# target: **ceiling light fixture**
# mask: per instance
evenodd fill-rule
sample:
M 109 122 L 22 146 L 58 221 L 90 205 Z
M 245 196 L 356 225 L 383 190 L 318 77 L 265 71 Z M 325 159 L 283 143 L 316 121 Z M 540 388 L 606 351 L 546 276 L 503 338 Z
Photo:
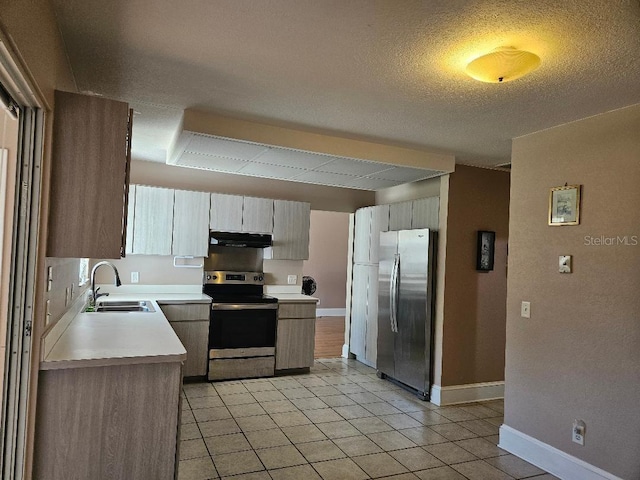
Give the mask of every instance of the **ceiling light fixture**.
M 540 58 L 533 53 L 511 47 L 501 47 L 495 49 L 491 52 L 475 59 L 468 64 L 466 68 L 466 73 L 473 78 L 482 82 L 495 83 L 503 83 L 517 79 L 533 71 L 538 68 L 541 62 Z

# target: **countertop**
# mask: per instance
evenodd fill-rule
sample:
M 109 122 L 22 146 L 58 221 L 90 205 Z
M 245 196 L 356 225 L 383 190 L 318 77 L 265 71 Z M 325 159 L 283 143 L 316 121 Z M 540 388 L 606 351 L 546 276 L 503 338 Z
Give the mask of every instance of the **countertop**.
M 118 294 L 113 293 L 107 298 L 103 297 L 97 301 L 132 300 L 149 300 L 156 312 L 123 312 L 79 313 L 73 318 L 40 365 L 41 370 L 149 363 L 180 362 L 186 358 L 186 351 L 161 310 L 159 304 L 210 303 L 211 298 L 201 293 L 191 293 L 173 294 L 169 293 L 151 294 L 130 293 Z
M 280 302 L 311 302 L 318 303 L 319 299 L 314 297 L 309 296 L 299 293 L 275 293 L 271 292 L 267 295 L 277 298 Z

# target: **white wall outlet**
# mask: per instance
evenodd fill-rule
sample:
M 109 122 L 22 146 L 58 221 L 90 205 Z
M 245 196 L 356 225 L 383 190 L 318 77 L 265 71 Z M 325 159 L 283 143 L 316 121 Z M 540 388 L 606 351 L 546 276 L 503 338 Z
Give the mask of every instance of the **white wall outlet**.
M 288 284 L 291 285 L 295 285 L 297 282 L 297 275 L 288 275 Z
M 530 318 L 531 314 L 531 307 L 530 302 L 526 301 L 522 301 L 521 304 L 521 317 L 524 318 Z
M 562 255 L 560 256 L 559 257 L 559 273 L 571 273 L 572 271 L 572 256 L 570 255 L 564 256 L 566 255 Z
M 572 441 L 580 445 L 584 446 L 584 439 L 586 431 L 586 425 L 584 421 L 580 420 L 574 420 L 572 428 Z
M 131 283 L 139 283 L 139 272 L 131 272 Z

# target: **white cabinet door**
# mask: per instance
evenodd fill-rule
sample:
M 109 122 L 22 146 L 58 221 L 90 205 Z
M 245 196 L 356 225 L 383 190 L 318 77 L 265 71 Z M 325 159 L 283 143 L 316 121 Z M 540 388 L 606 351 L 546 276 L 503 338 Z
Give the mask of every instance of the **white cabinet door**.
M 439 224 L 439 197 L 429 197 L 413 201 L 412 216 L 412 229 L 428 228 L 434 230 L 438 230 Z
M 174 207 L 173 236 L 172 255 L 190 255 L 203 257 L 208 255 L 208 238 L 209 234 L 208 225 L 210 206 L 210 194 L 203 192 L 193 192 L 191 191 L 175 190 Z
M 292 201 L 274 200 L 274 222 L 272 255 L 272 259 L 300 260 L 305 260 L 309 258 L 309 238 L 310 216 L 310 204 L 305 202 L 296 202 Z
M 133 241 L 135 222 L 135 199 L 136 185 L 129 185 L 128 205 L 127 224 L 127 229 L 125 250 L 125 254 L 133 254 Z
M 370 242 L 372 213 L 373 211 L 372 207 L 365 207 L 357 210 L 355 214 L 354 244 L 353 257 L 353 263 L 368 263 L 370 256 Z
M 389 230 L 392 231 L 398 230 L 411 229 L 412 207 L 412 201 L 396 203 L 390 205 L 389 222 Z
M 351 321 L 350 332 L 350 351 L 360 359 L 365 357 L 366 328 L 367 324 L 367 298 L 368 278 L 367 265 L 354 264 L 353 268 L 352 287 Z
M 379 246 L 380 232 L 389 231 L 389 205 L 379 205 L 372 208 L 370 241 L 369 258 L 369 263 L 374 264 L 378 264 L 379 260 Z
M 242 232 L 270 234 L 273 232 L 273 216 L 274 200 L 261 198 L 249 197 L 244 197 L 243 209 L 242 228 Z
M 132 254 L 171 255 L 171 250 L 173 227 L 173 214 L 174 190 L 162 188 L 143 186 L 137 185 L 135 191 L 134 224 Z
M 235 195 L 219 194 L 213 193 L 211 196 L 210 217 L 209 226 L 211 230 L 227 232 L 242 232 L 242 227 L 243 203 L 244 197 Z
M 367 276 L 367 312 L 366 319 L 364 363 L 375 368 L 377 360 L 378 315 L 378 265 L 366 266 Z

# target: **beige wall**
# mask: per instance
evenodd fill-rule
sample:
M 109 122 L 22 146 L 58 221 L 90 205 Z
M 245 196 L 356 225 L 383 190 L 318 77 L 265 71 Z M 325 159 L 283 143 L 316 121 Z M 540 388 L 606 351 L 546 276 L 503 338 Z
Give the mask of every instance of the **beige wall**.
M 629 243 L 633 243 L 631 236 L 640 234 L 640 104 L 516 139 L 513 144 L 509 274 L 508 284 L 505 424 L 515 429 L 624 479 L 640 479 L 640 245 L 587 245 L 591 237 L 615 238 L 626 235 Z M 577 226 L 551 227 L 547 225 L 549 188 L 566 184 L 583 184 L 581 223 Z M 585 446 L 571 443 L 570 427 L 576 418 L 586 421 Z M 558 255 L 573 255 L 574 274 L 558 274 Z M 531 301 L 531 319 L 520 319 L 520 302 Z
M 349 233 L 349 214 L 340 212 L 312 211 L 310 227 L 310 255 L 309 260 L 303 262 L 303 273 L 312 277 L 316 280 L 318 287 L 313 296 L 320 299 L 320 308 L 337 308 L 344 309 L 346 305 L 346 292 L 347 264 Z
M 180 189 L 243 195 L 267 198 L 310 202 L 312 210 L 323 210 L 347 212 L 352 212 L 361 207 L 375 204 L 375 193 L 367 191 L 307 184 L 277 180 L 264 179 L 174 166 L 155 162 L 141 161 L 133 161 L 131 168 L 131 183 Z
M 123 259 L 113 260 L 108 260 L 116 266 L 123 285 L 131 285 L 131 272 L 139 272 L 139 285 L 201 285 L 203 278 L 203 268 L 186 268 L 174 267 L 173 262 L 174 256 L 138 255 L 129 255 Z M 96 272 L 96 284 L 114 284 L 114 274 L 111 268 L 105 266 L 99 268 Z M 202 264 L 203 258 L 189 259 L 189 264 Z M 95 260 L 90 267 L 96 264 Z
M 442 358 L 442 386 L 446 386 L 498 381 L 504 380 L 504 365 L 507 273 L 506 266 L 509 225 L 509 173 L 500 171 L 458 165 L 455 172 L 450 175 L 448 197 L 448 213 L 446 253 Z M 476 272 L 477 230 L 496 231 L 494 270 L 489 272 Z

